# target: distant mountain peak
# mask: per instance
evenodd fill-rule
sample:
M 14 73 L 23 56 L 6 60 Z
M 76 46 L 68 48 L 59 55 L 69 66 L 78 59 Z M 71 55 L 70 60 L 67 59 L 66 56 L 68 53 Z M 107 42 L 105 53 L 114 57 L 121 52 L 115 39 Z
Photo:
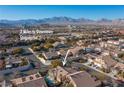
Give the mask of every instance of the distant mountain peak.
M 119 18 L 121 19 L 112 20 L 104 18 L 103 18 L 99 20 L 95 20 L 97 21 L 93 20 L 84 18 L 76 18 L 78 19 L 64 16 L 61 16 L 59 17 L 46 18 L 42 19 L 29 19 L 15 20 L 9 20 L 3 19 L 5 20 L 0 20 L 0 27 L 2 24 L 2 26 L 6 25 L 4 26 L 10 26 L 8 25 L 13 26 L 17 26 L 30 25 L 28 26 L 33 25 L 48 24 L 58 24 L 56 25 L 61 24 L 59 25 L 64 24 L 80 24 L 78 25 L 83 24 L 95 24 L 99 25 L 97 24 L 103 25 L 101 24 L 106 25 L 114 25 L 112 24 L 117 25 L 124 25 L 124 19 Z

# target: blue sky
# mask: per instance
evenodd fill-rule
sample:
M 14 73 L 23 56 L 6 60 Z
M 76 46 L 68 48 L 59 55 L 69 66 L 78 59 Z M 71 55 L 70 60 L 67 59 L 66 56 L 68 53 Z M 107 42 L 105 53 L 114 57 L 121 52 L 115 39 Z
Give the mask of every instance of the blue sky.
M 44 18 L 53 17 L 65 16 L 75 18 L 87 18 L 97 20 L 103 18 L 111 19 L 124 18 L 124 6 L 120 6 L 118 5 L 119 6 L 106 5 L 108 6 L 102 5 L 97 6 L 99 5 L 56 5 L 58 6 L 54 5 L 15 5 L 17 6 L 13 5 L 0 5 L 0 19 L 18 20 L 23 19 L 40 19 Z

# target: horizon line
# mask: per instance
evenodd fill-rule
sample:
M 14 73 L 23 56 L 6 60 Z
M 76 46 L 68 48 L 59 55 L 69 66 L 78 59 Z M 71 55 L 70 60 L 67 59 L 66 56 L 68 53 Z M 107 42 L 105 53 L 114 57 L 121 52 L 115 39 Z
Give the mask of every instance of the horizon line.
M 0 19 L 1 20 L 13 21 L 26 20 L 41 20 L 49 18 L 55 18 L 55 17 L 57 18 L 61 18 L 64 17 L 62 18 L 66 17 L 65 18 L 78 19 L 84 19 L 96 21 L 104 19 L 111 20 L 113 20 L 124 19 L 124 18 L 102 18 L 96 19 L 83 17 L 77 17 L 77 18 L 65 16 L 53 16 L 53 17 L 49 17 L 39 18 L 29 18 L 15 19 L 3 19 L 5 18 Z

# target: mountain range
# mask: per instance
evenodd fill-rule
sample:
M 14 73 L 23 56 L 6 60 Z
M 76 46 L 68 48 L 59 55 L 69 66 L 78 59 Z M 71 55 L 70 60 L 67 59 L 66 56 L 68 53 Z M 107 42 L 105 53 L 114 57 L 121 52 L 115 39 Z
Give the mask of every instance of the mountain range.
M 73 24 L 82 25 L 80 24 L 84 25 L 87 24 L 102 25 L 113 25 L 124 26 L 124 19 L 118 19 L 112 20 L 103 18 L 103 19 L 98 20 L 94 20 L 82 18 L 77 19 L 69 17 L 54 17 L 50 18 L 38 19 L 32 19 L 18 20 L 0 20 L 0 27 L 17 27 L 25 25 L 30 26 L 34 25 L 47 24 L 55 24 L 60 25 L 64 24 L 63 25 L 69 24 Z

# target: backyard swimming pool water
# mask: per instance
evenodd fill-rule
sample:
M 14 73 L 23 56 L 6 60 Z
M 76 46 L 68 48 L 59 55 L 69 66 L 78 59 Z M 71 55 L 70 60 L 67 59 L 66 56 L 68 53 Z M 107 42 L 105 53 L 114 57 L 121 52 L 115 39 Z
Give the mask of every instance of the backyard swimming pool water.
M 47 76 L 49 75 L 46 75 L 45 78 L 45 80 L 48 86 L 51 87 L 55 87 L 55 85 L 53 81 Z

